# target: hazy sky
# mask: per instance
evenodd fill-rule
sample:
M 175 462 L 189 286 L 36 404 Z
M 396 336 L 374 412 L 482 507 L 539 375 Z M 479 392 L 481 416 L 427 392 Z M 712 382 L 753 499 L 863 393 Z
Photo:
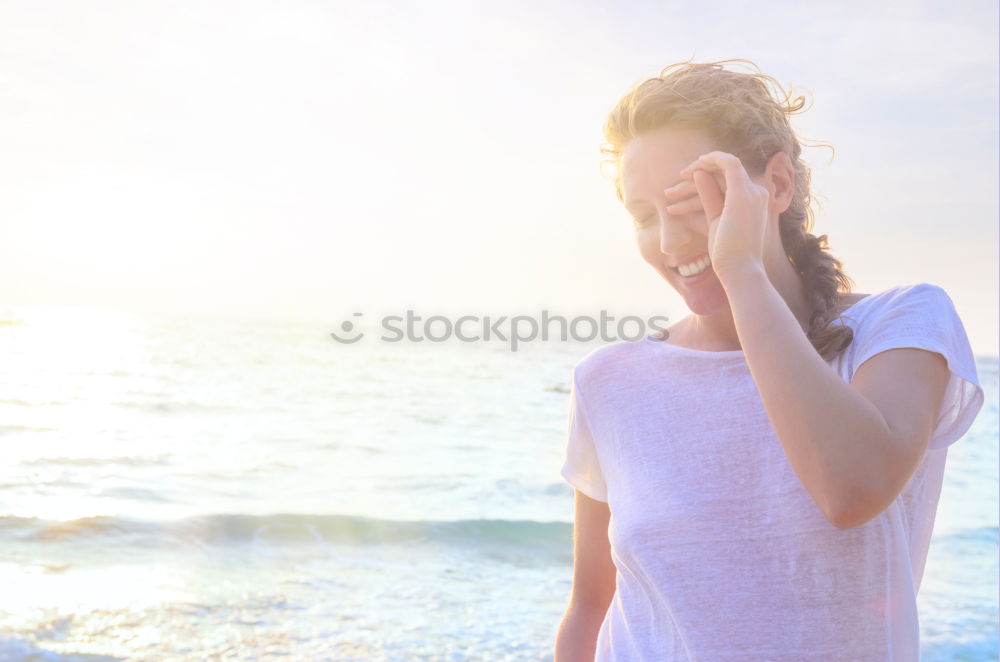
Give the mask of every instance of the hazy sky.
M 952 2 L 571 2 L 334 2 L 330 1 L 52 2 L 0 0 L 0 304 L 75 303 L 163 311 L 339 320 L 358 310 L 529 314 L 546 308 L 573 313 L 664 313 L 677 320 L 688 312 L 682 301 L 637 255 L 631 224 L 599 166 L 600 126 L 607 111 L 629 87 L 679 59 L 749 58 L 782 83 L 811 95 L 812 109 L 795 120 L 802 135 L 836 147 L 806 149 L 822 208 L 814 232 L 825 234 L 861 293 L 919 281 L 941 285 L 953 298 L 977 353 L 995 354 L 998 342 L 998 60 L 996 0 Z

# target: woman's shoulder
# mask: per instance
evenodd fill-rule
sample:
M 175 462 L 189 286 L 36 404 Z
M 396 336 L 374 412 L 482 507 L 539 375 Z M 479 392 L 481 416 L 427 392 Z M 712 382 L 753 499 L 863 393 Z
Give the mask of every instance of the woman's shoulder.
M 922 333 L 929 329 L 958 324 L 958 315 L 953 302 L 945 290 L 936 284 L 921 282 L 894 286 L 868 295 L 849 306 L 840 313 L 839 319 L 863 336 L 881 336 L 887 333 Z
M 852 307 L 856 304 L 872 296 L 871 294 L 859 293 L 847 293 L 840 297 L 838 308 L 838 312 L 843 312 Z
M 859 308 L 867 311 L 904 306 L 933 307 L 951 304 L 951 299 L 942 287 L 928 282 L 896 285 L 870 294 L 854 294 L 845 296 L 841 304 L 842 311 L 847 311 Z
M 649 359 L 646 355 L 650 341 L 646 338 L 637 340 L 612 343 L 594 348 L 577 361 L 574 367 L 575 378 L 580 383 L 590 380 L 598 376 L 620 371 L 628 372 L 634 370 L 636 366 L 647 363 Z

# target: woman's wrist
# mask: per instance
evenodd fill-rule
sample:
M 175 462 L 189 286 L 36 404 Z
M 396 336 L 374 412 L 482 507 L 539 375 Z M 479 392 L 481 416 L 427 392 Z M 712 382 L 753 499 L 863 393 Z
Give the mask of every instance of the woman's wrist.
M 757 290 L 764 284 L 769 281 L 763 264 L 750 262 L 733 267 L 729 267 L 716 274 L 729 299 L 740 296 L 741 292 L 746 289 Z

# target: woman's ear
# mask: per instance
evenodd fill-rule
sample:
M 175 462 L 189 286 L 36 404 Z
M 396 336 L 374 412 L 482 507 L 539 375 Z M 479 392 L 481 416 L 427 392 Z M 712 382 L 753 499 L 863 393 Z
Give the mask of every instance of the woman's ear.
M 793 165 L 787 153 L 783 151 L 778 151 L 769 160 L 765 171 L 763 184 L 771 193 L 770 211 L 780 215 L 790 206 L 795 190 L 795 174 Z

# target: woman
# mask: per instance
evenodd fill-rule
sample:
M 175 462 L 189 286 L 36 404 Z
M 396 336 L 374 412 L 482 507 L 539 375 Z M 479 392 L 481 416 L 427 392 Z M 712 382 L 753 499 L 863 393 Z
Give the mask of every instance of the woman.
M 767 75 L 726 70 L 728 60 L 705 64 L 679 63 L 635 87 L 611 111 L 604 128 L 618 196 L 633 219 L 641 255 L 683 298 L 691 312 L 662 336 L 600 347 L 576 364 L 572 388 L 568 448 L 562 474 L 576 489 L 575 557 L 572 598 L 556 639 L 556 662 L 583 660 L 676 661 L 914 661 L 920 656 L 916 601 L 942 480 L 947 447 L 966 432 L 984 402 L 970 345 L 950 299 L 940 287 L 925 283 L 899 286 L 874 294 L 854 294 L 839 262 L 827 252 L 826 237 L 811 235 L 810 174 L 788 117 L 804 107 Z

